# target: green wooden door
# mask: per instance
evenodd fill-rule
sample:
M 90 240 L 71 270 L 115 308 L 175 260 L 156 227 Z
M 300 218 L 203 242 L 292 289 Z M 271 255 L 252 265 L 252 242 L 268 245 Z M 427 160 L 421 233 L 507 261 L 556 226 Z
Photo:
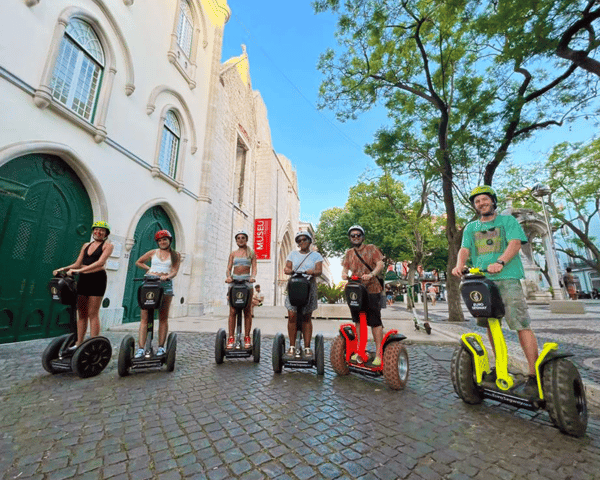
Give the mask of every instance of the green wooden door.
M 25 185 L 27 189 L 24 200 L 13 196 L 0 195 L 0 257 L 2 261 L 2 274 L 0 278 L 0 343 L 19 341 L 54 336 L 67 332 L 69 327 L 70 307 L 60 305 L 52 301 L 47 288 L 53 269 L 72 263 L 76 258 L 83 243 L 89 239 L 92 220 L 92 207 L 85 188 L 73 170 L 61 159 L 52 155 L 36 154 L 17 158 L 0 167 L 0 177 Z
M 137 290 L 141 282 L 133 282 L 134 278 L 142 278 L 145 272 L 144 270 L 138 268 L 135 264 L 136 260 L 149 250 L 157 248 L 154 236 L 157 231 L 163 229 L 168 229 L 174 236 L 174 229 L 168 216 L 164 210 L 159 206 L 155 206 L 145 212 L 139 221 L 134 234 L 134 244 L 131 250 L 128 267 L 127 278 L 125 286 L 123 302 L 124 312 L 123 322 L 126 323 L 140 321 L 140 309 L 137 302 Z M 175 236 L 173 239 L 173 248 L 175 248 Z

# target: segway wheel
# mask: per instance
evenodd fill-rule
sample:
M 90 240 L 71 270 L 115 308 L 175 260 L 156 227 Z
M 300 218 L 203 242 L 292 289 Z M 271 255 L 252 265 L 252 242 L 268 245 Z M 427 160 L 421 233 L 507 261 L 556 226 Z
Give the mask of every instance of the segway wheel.
M 543 391 L 546 402 L 546 408 L 554 425 L 562 432 L 575 437 L 584 437 L 587 427 L 588 417 L 587 404 L 584 386 L 576 366 L 570 361 L 564 358 L 557 358 L 545 364 L 543 372 Z
M 87 378 L 95 376 L 101 373 L 108 364 L 112 354 L 112 349 L 109 340 L 104 337 L 97 336 L 89 339 L 82 343 L 73 356 L 71 363 L 72 369 L 80 378 Z
M 216 336 L 215 345 L 215 360 L 217 364 L 222 364 L 224 359 L 225 351 L 225 344 L 227 335 L 224 329 L 219 329 Z
M 454 352 L 451 361 L 451 377 L 454 389 L 458 396 L 467 404 L 480 404 L 483 400 L 483 395 L 475 382 L 473 361 L 471 355 L 464 346 L 460 345 Z
M 283 366 L 283 357 L 285 349 L 285 339 L 282 333 L 277 333 L 274 339 L 272 353 L 272 361 L 273 371 L 276 373 L 281 373 Z
M 330 356 L 330 360 L 333 370 L 339 375 L 349 375 L 349 368 L 345 358 L 346 354 L 345 349 L 345 339 L 342 335 L 338 335 L 334 340 L 331 347 Z
M 252 352 L 254 363 L 258 363 L 260 362 L 261 340 L 261 333 L 260 329 L 256 328 L 254 329 L 253 330 L 253 341 Z
M 118 360 L 118 372 L 119 376 L 123 377 L 129 375 L 129 370 L 132 363 L 133 353 L 135 345 L 135 339 L 130 335 L 126 335 L 123 339 L 120 346 Z
M 167 354 L 166 357 L 166 368 L 167 372 L 173 372 L 175 368 L 176 357 L 177 343 L 177 334 L 173 332 L 170 332 L 167 338 L 166 347 Z
M 45 370 L 49 373 L 54 374 L 58 372 L 58 370 L 54 369 L 51 362 L 58 357 L 61 347 L 66 340 L 72 337 L 72 341 L 69 341 L 71 344 L 75 342 L 76 338 L 76 334 L 67 334 L 54 338 L 46 348 L 42 355 L 42 365 Z
M 315 359 L 317 371 L 317 375 L 324 375 L 325 370 L 324 361 L 324 342 L 322 334 L 318 334 L 315 338 Z
M 383 375 L 389 387 L 394 390 L 400 390 L 405 388 L 408 381 L 409 373 L 409 361 L 407 351 L 404 345 L 398 341 L 395 341 L 390 343 L 385 347 L 383 355 Z
M 429 322 L 425 322 L 424 324 L 424 328 L 425 328 L 427 334 L 430 335 L 432 330 L 430 325 Z

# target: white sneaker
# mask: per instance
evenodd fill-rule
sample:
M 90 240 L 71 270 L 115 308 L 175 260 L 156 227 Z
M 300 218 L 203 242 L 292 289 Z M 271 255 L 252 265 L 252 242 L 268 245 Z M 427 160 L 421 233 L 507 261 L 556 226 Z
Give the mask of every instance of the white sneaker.
M 166 351 L 164 347 L 160 347 L 160 345 L 157 350 L 156 356 L 162 356 L 166 354 Z
M 295 351 L 295 346 L 290 346 L 290 347 L 287 353 L 290 356 L 294 356 L 296 352 Z
M 143 348 L 139 348 L 136 353 L 134 357 L 134 358 L 138 359 L 143 357 L 145 353 L 145 350 Z
M 309 357 L 313 355 L 311 354 L 313 354 L 311 349 L 307 347 L 308 348 L 304 348 L 304 356 Z

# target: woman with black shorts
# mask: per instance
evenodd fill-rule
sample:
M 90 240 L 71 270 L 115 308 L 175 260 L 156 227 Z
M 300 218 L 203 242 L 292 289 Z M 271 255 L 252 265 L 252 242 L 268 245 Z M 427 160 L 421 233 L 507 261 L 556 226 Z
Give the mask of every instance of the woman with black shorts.
M 106 241 L 110 231 L 109 223 L 102 221 L 97 221 L 92 226 L 93 241 L 84 244 L 76 261 L 72 264 L 54 271 L 54 276 L 60 271 L 67 271 L 68 276 L 78 272 L 79 276 L 77 287 L 78 296 L 77 301 L 78 318 L 77 323 L 77 341 L 74 348 L 78 347 L 83 341 L 87 330 L 88 320 L 90 324 L 90 333 L 91 337 L 99 336 L 100 330 L 99 310 L 107 285 L 107 275 L 105 269 L 105 263 L 113 251 L 114 245 Z

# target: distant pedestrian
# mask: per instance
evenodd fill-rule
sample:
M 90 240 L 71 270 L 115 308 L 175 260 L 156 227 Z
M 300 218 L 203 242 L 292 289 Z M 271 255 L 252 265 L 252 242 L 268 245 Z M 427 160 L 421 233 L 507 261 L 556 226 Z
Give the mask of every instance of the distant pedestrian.
M 577 292 L 575 280 L 574 276 L 570 267 L 566 267 L 566 272 L 563 276 L 563 282 L 566 288 L 568 293 L 571 300 L 577 300 Z
M 428 295 L 432 302 L 432 306 L 434 306 L 436 304 L 437 294 L 437 289 L 432 283 L 428 288 Z

